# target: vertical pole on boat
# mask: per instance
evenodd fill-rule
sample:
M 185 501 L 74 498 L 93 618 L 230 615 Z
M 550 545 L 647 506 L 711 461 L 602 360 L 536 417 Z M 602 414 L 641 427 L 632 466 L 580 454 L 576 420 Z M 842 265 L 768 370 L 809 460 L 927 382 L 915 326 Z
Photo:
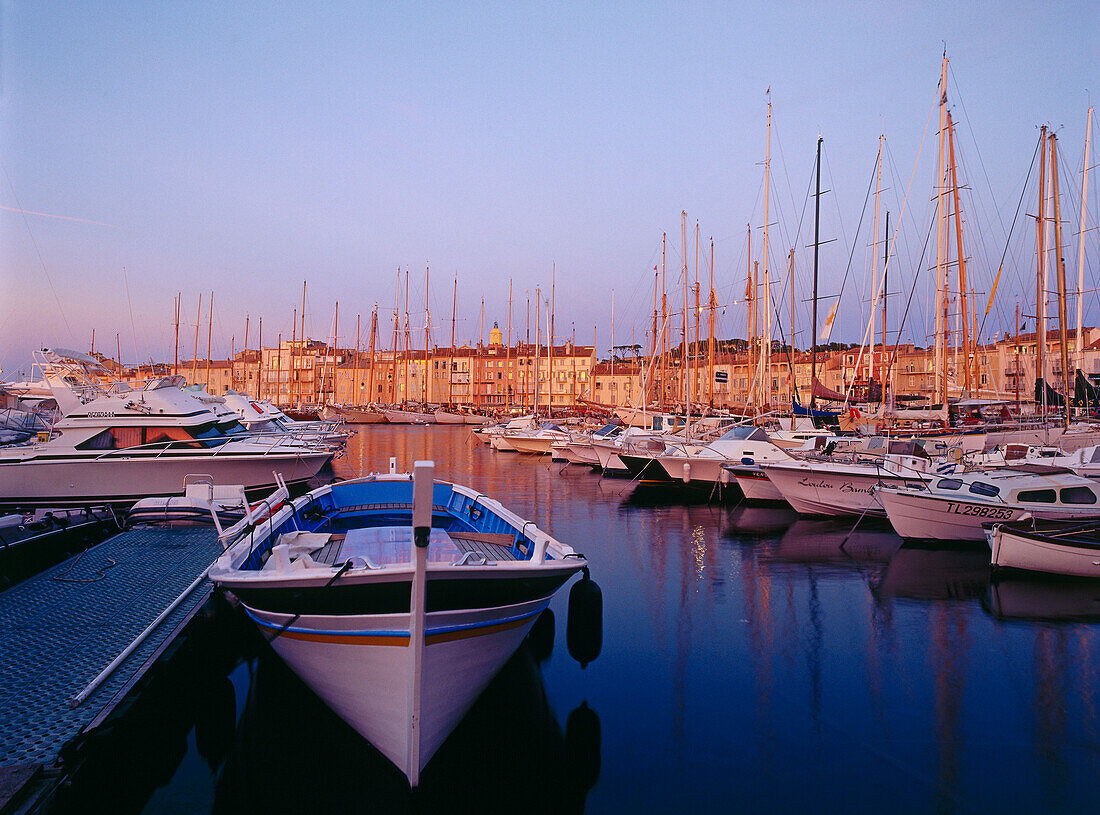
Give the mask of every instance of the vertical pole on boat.
M 1042 381 L 1040 400 L 1041 416 L 1045 426 L 1047 407 L 1047 389 L 1045 375 L 1046 326 L 1045 315 L 1045 284 L 1046 280 L 1045 267 L 1045 226 L 1046 166 L 1047 130 L 1045 124 L 1041 129 L 1041 151 L 1039 185 L 1039 199 L 1037 219 L 1037 257 L 1036 300 L 1036 379 Z
M 810 405 L 811 411 L 815 406 L 816 374 L 816 357 L 818 337 L 817 330 L 818 276 L 819 268 L 819 243 L 820 183 L 820 155 L 823 138 L 820 134 L 817 143 L 817 153 L 815 163 L 816 178 L 813 267 L 812 315 L 811 336 L 812 345 L 811 358 L 811 386 Z
M 182 293 L 178 293 L 175 306 L 175 332 L 174 353 L 173 376 L 178 376 L 179 338 L 180 312 Z M 93 328 L 91 354 L 95 352 L 94 341 L 94 330 Z
M 1050 161 L 1054 228 L 1055 260 L 1057 280 L 1060 333 L 1060 350 L 1062 373 L 1062 387 L 1064 403 L 1064 425 L 1068 430 L 1070 417 L 1070 383 L 1068 363 L 1068 348 L 1066 298 L 1067 294 L 1064 258 L 1062 252 L 1060 209 L 1060 198 L 1058 186 L 1057 149 L 1057 134 L 1051 133 L 1049 137 L 1050 143 Z
M 509 299 L 507 328 L 506 361 L 507 380 L 505 383 L 506 398 L 505 403 L 506 410 L 511 410 L 513 373 L 511 362 L 511 349 L 512 311 L 512 280 L 510 277 L 509 284 Z
M 364 404 L 369 405 L 373 403 L 374 399 L 374 382 L 375 360 L 376 341 L 377 329 L 378 307 L 377 303 L 373 306 L 370 335 L 369 366 L 367 396 Z
M 427 552 L 431 530 L 434 474 L 434 462 L 421 460 L 414 463 L 412 528 L 413 536 L 413 574 L 410 605 L 410 649 L 411 667 L 408 691 L 408 738 L 406 772 L 412 786 L 417 786 L 420 767 L 420 741 L 421 691 L 425 642 L 426 594 L 426 574 Z
M 453 409 L 453 360 L 455 344 L 455 330 L 457 299 L 457 273 L 456 275 L 453 290 L 452 313 L 452 326 L 450 348 L 448 359 L 448 367 L 447 380 L 448 386 L 447 395 L 448 409 Z
M 211 351 L 212 329 L 212 319 L 213 297 L 214 293 L 212 290 L 208 311 L 208 340 L 207 349 L 206 372 L 206 388 L 207 392 L 211 392 L 210 374 L 211 364 Z
M 1088 115 L 1083 166 L 1083 175 L 1080 214 L 1079 245 L 1079 260 L 1076 321 L 1075 368 L 1079 370 L 1083 369 L 1083 340 L 1082 335 L 1084 270 L 1085 247 L 1084 243 L 1086 231 L 1085 226 L 1086 217 L 1089 161 L 1093 113 L 1093 107 L 1089 106 Z
M 197 365 L 197 354 L 199 335 L 199 323 L 201 319 L 201 305 L 202 295 L 200 291 L 198 301 L 196 323 L 195 339 L 192 364 L 190 384 L 194 384 L 196 375 Z
M 714 274 L 714 242 L 712 237 L 710 243 L 710 281 L 708 302 L 709 306 L 708 351 L 708 404 L 713 410 L 714 404 L 714 333 L 715 307 Z
M 257 401 L 262 400 L 264 392 L 265 366 L 264 362 L 262 338 L 262 315 L 258 319 L 258 355 L 257 378 Z
M 359 382 L 360 348 L 360 315 L 357 313 L 356 328 L 356 344 L 351 393 L 349 404 L 355 405 L 359 405 L 363 404 L 361 397 L 361 388 Z

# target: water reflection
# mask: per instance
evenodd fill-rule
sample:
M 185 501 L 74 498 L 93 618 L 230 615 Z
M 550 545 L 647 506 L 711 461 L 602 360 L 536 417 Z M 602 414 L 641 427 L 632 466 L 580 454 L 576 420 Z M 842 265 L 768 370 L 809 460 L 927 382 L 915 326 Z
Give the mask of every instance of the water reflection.
M 587 704 L 571 714 L 565 735 L 548 702 L 532 650 L 525 644 L 510 660 L 424 770 L 420 787 L 411 792 L 402 773 L 334 714 L 275 656 L 265 653 L 257 660 L 244 712 L 230 755 L 217 782 L 214 813 L 340 812 L 367 809 L 376 812 L 582 812 L 588 789 L 597 781 L 600 761 L 600 720 Z
M 379 428 L 364 429 L 333 468 L 342 478 L 386 469 L 393 454 L 402 470 L 418 458 L 434 458 L 440 476 L 481 489 L 585 554 L 602 591 L 604 626 L 600 658 L 583 670 L 569 657 L 552 620 L 535 631 L 479 726 L 463 724 L 444 761 L 424 772 L 429 791 L 410 796 L 401 779 L 275 661 L 238 652 L 248 663 L 218 669 L 156 704 L 177 706 L 146 727 L 126 730 L 136 746 L 104 759 L 104 790 L 124 796 L 120 811 L 160 811 L 179 799 L 194 811 L 270 809 L 421 811 L 504 808 L 510 811 L 664 812 L 777 811 L 851 812 L 1094 811 L 1100 801 L 1100 714 L 1098 708 L 1100 585 L 1003 577 L 992 581 L 984 547 L 912 548 L 880 523 L 800 519 L 788 510 L 702 502 L 688 492 L 616 479 L 530 457 L 490 452 L 463 428 Z M 153 779 L 128 780 L 129 757 Z M 237 726 L 224 683 L 228 672 L 236 692 Z M 567 619 L 565 593 L 553 605 L 558 624 Z M 186 699 L 200 696 L 212 703 L 205 713 Z M 163 743 L 154 767 L 149 745 Z

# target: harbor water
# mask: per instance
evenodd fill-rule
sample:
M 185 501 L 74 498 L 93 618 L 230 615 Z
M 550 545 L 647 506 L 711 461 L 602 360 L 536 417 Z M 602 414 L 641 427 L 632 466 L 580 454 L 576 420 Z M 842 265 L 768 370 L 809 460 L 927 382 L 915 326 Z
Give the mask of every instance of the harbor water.
M 496 499 L 586 555 L 603 597 L 602 646 L 584 667 L 571 655 L 566 633 L 569 592 L 560 592 L 547 616 L 425 770 L 421 788 L 410 794 L 403 776 L 304 688 L 229 605 L 214 606 L 134 702 L 84 748 L 78 770 L 52 806 L 56 812 L 564 812 L 615 813 L 720 812 L 1084 813 L 1100 809 L 1100 584 L 1015 578 L 991 581 L 985 546 L 909 547 L 881 524 L 799 519 L 790 510 L 749 507 L 672 487 L 634 483 L 542 458 L 491 451 L 462 426 L 362 426 L 327 477 L 385 471 L 392 455 L 403 471 L 419 459 L 434 459 L 437 477 L 468 485 Z

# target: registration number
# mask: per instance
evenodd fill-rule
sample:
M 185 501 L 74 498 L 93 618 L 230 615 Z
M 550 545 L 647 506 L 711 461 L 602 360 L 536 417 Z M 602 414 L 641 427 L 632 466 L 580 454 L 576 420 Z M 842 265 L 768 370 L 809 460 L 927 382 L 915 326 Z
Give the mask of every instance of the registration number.
M 1013 510 L 1009 508 L 988 506 L 967 504 L 962 504 L 954 502 L 948 502 L 948 512 L 961 515 L 993 519 L 1006 520 L 1011 519 L 1014 515 Z

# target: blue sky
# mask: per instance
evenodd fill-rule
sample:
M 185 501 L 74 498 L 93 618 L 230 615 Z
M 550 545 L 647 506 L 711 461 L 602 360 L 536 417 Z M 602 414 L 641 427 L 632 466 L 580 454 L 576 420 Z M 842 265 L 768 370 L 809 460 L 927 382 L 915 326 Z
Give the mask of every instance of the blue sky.
M 307 279 L 307 334 L 330 337 L 334 305 L 339 299 L 341 344 L 355 344 L 355 319 L 378 303 L 385 345 L 397 268 L 410 269 L 412 326 L 423 329 L 424 265 L 432 266 L 430 301 L 437 342 L 449 341 L 452 284 L 458 275 L 458 341 L 475 341 L 482 297 L 488 325 L 507 320 L 508 280 L 514 280 L 513 325 L 524 329 L 526 299 L 557 276 L 557 330 L 608 348 L 613 289 L 617 343 L 644 340 L 662 231 L 669 232 L 669 286 L 678 286 L 681 210 L 715 246 L 721 336 L 744 336 L 745 224 L 754 225 L 754 255 L 760 239 L 767 88 L 773 104 L 770 265 L 783 266 L 788 247 L 796 246 L 797 344 L 808 344 L 808 189 L 817 134 L 824 136 L 822 235 L 822 291 L 836 294 L 852 257 L 834 339 L 857 340 L 863 329 L 873 212 L 863 207 L 881 131 L 889 146 L 883 203 L 896 222 L 909 188 L 894 267 L 906 297 L 919 269 L 934 174 L 936 89 L 944 46 L 950 59 L 948 94 L 955 111 L 974 288 L 985 293 L 1007 244 L 1008 265 L 985 336 L 991 336 L 1028 292 L 1032 227 L 1018 224 L 1011 244 L 1004 239 L 1024 187 L 1040 124 L 1052 124 L 1061 138 L 1068 265 L 1073 278 L 1088 89 L 1100 87 L 1100 11 L 1090 3 L 409 3 L 64 3 L 3 1 L 0 115 L 0 363 L 9 377 L 43 344 L 87 349 L 94 327 L 97 348 L 113 354 L 117 331 L 125 361 L 171 358 L 173 297 L 183 292 L 182 354 L 194 347 L 196 297 L 204 293 L 200 353 L 205 354 L 207 300 L 215 292 L 213 354 L 224 357 L 262 315 L 265 345 L 289 331 Z M 903 338 L 926 341 L 931 280 L 921 271 Z M 1097 178 L 1091 184 L 1089 218 L 1097 220 Z M 1096 266 L 1096 232 L 1085 257 Z M 896 325 L 903 297 L 889 306 Z

